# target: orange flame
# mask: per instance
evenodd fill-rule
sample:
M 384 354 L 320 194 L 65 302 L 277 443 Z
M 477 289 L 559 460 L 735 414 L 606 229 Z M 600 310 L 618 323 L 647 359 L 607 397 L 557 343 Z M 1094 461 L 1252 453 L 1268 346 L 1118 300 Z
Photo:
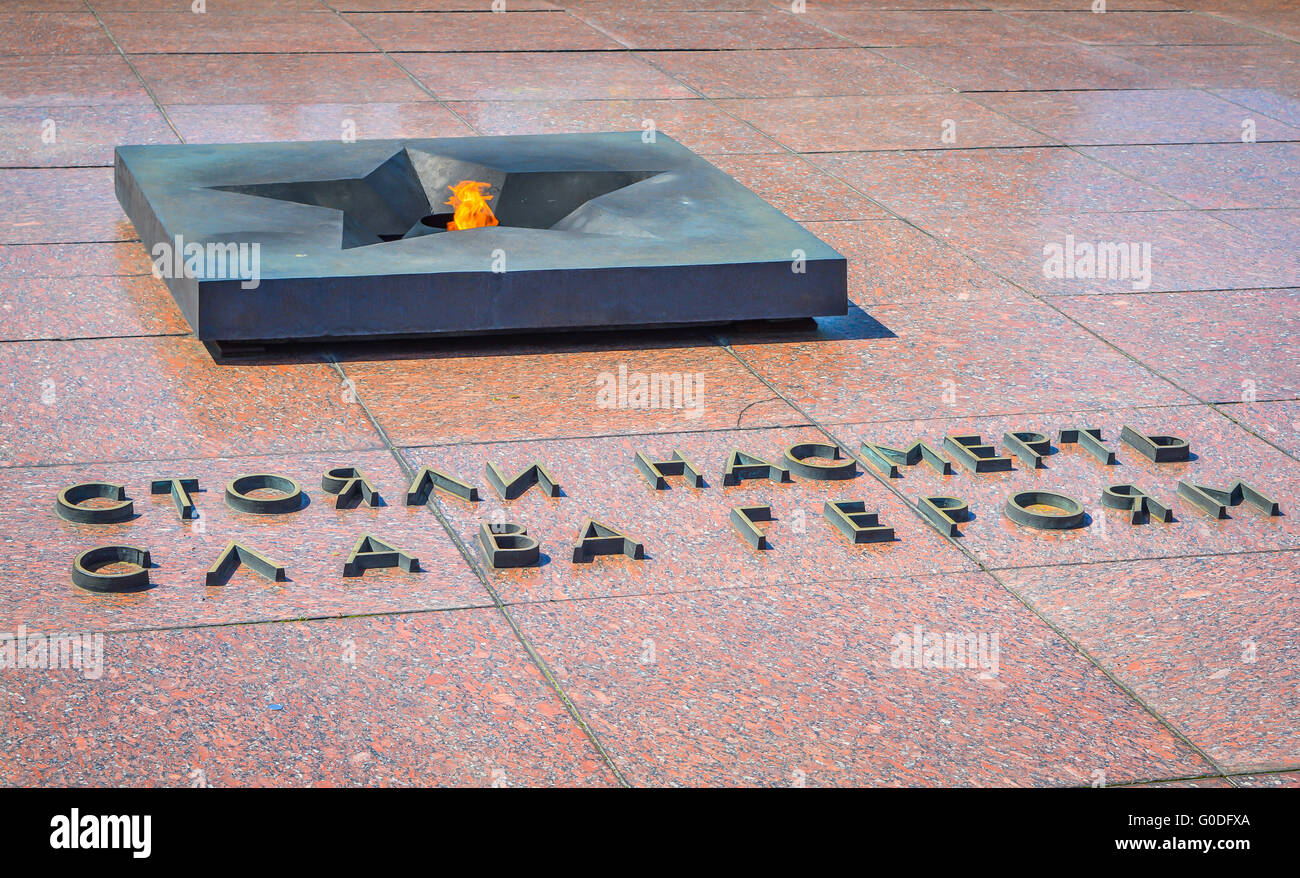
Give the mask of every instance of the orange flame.
M 453 196 L 445 203 L 454 207 L 454 219 L 446 225 L 448 230 L 461 230 L 498 225 L 498 221 L 490 207 L 485 203 L 493 197 L 483 194 L 483 190 L 489 188 L 491 183 L 466 180 L 449 187 Z

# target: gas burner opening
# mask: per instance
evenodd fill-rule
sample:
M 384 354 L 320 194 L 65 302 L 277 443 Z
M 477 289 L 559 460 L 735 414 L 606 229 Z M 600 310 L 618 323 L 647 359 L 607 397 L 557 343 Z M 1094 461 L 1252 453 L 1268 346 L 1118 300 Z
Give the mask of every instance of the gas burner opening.
M 420 221 L 423 226 L 437 230 L 446 230 L 448 223 L 452 222 L 454 218 L 454 212 L 430 214 L 422 217 Z

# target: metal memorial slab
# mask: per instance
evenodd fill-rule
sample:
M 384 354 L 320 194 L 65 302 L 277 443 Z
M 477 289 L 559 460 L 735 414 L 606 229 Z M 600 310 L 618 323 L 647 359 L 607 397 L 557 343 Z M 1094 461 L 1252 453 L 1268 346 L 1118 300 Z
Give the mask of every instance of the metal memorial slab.
M 122 146 L 115 151 L 116 194 L 194 332 L 202 341 L 223 342 L 442 335 L 701 324 L 843 315 L 847 312 L 846 258 L 729 176 L 664 134 L 645 142 L 641 132 L 370 141 Z

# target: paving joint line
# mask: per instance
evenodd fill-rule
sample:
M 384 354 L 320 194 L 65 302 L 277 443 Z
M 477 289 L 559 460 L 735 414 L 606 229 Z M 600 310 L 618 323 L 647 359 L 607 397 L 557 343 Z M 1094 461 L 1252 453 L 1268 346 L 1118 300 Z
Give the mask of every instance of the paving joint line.
M 939 533 L 939 537 L 966 557 L 1045 625 L 1054 632 L 1118 689 L 1138 705 L 1171 734 L 1222 776 L 1225 768 L 1195 743 L 1178 727 L 1102 664 L 1080 643 L 1045 615 L 965 546 L 951 536 Z M 913 502 L 854 451 L 793 401 L 787 398 L 787 403 L 804 414 L 816 428 L 852 459 L 858 462 L 869 476 L 882 485 L 899 500 L 927 527 L 932 527 Z M 719 337 L 719 343 L 757 378 L 779 395 L 779 390 L 734 350 L 725 338 Z
M 29 337 L 0 339 L 0 344 L 28 344 L 32 343 L 106 341 L 120 339 L 183 338 L 193 335 L 189 331 L 177 332 L 144 333 L 98 336 L 46 336 L 33 338 Z M 0 278 L 0 280 L 10 280 L 13 278 Z
M 128 67 L 144 89 L 158 112 L 181 144 L 186 144 L 186 140 L 174 123 L 157 96 L 149 82 L 142 76 L 116 37 L 111 31 L 103 20 L 99 12 L 94 8 L 89 0 L 83 0 L 86 6 Z M 104 56 L 111 57 L 111 52 Z
M 1297 127 L 1283 120 L 1230 99 L 1213 93 L 1209 88 L 1195 85 L 1178 77 L 1173 77 L 1185 84 L 1174 86 L 1144 87 L 1080 88 L 1040 89 L 961 89 L 947 84 L 926 73 L 903 62 L 881 54 L 879 49 L 884 47 L 873 47 L 857 45 L 861 49 L 870 52 L 885 63 L 899 66 L 914 74 L 961 95 L 983 94 L 1055 92 L 1153 91 L 1198 91 L 1212 98 L 1235 104 L 1253 112 L 1292 128 Z M 1064 45 L 1073 44 L 1099 53 L 1117 61 L 1135 66 L 1153 75 L 1160 75 L 1160 71 L 1106 50 L 1108 46 L 1090 44 L 1072 37 L 1065 37 L 1069 42 Z M 990 7 L 987 11 L 993 12 L 1001 17 L 1032 27 L 1038 27 L 1008 14 L 1016 10 L 996 9 Z M 1205 13 L 1198 10 L 1194 14 L 1238 26 L 1238 22 Z M 848 38 L 817 23 L 816 26 L 841 39 Z M 1035 130 L 1029 125 L 1006 115 L 1013 123 Z M 996 113 L 997 111 L 972 98 L 972 102 Z M 1239 44 L 1247 46 L 1263 46 L 1267 44 Z M 1154 44 L 1149 47 L 1158 47 L 1166 44 Z M 1040 132 L 1036 132 L 1043 136 L 1050 136 Z M 1031 46 L 1036 44 L 1025 44 Z
M 1125 564 L 1203 558 L 1228 558 L 1267 555 L 1297 554 L 1300 558 L 1300 548 L 1292 547 L 1252 549 L 1238 551 L 1210 552 L 1203 551 L 1179 554 L 1169 554 L 1123 558 L 1077 561 L 1066 561 L 1049 563 L 1002 566 L 990 565 L 990 569 L 1012 571 L 1036 570 L 1063 567 L 1081 567 L 1114 564 Z
M 513 607 L 561 607 L 571 604 L 589 603 L 601 601 L 617 601 L 626 599 L 669 598 L 684 595 L 703 595 L 754 591 L 775 588 L 809 589 L 824 586 L 851 586 L 866 583 L 876 583 L 909 578 L 904 576 L 892 575 L 882 576 L 869 574 L 858 578 L 810 579 L 792 579 L 786 582 L 767 580 L 752 584 L 747 583 L 724 585 L 713 588 L 687 588 L 663 591 L 644 591 L 571 597 L 508 601 L 505 605 Z M 974 573 L 965 569 L 938 569 L 916 578 L 939 578 Z
M 1183 210 L 1201 212 L 1203 209 L 1167 191 L 1157 183 L 1143 180 L 1132 173 L 1125 171 L 1098 157 L 1080 151 L 1087 148 L 1095 148 L 1099 145 L 1089 144 L 1080 145 L 1063 143 L 1065 147 L 1088 163 L 1092 163 L 1105 168 L 1138 185 L 1151 190 L 1184 206 Z M 1029 122 L 1019 120 L 1004 112 L 972 98 L 973 102 L 1000 117 L 1012 123 L 1024 127 L 1044 137 L 1052 137 Z M 1158 144 L 1115 144 L 1110 146 L 1137 146 Z M 1114 213 L 1141 212 L 1146 211 L 1113 211 Z M 1075 211 L 1065 210 L 1069 214 Z M 1184 144 L 1188 145 L 1203 145 L 1201 144 Z
M 441 525 L 469 568 L 492 600 L 493 604 L 563 707 L 596 751 L 619 785 L 625 787 L 632 786 L 581 711 L 568 694 L 549 665 L 523 632 L 518 622 L 510 611 L 510 606 L 499 595 L 438 504 L 437 497 L 431 494 L 430 501 L 424 505 Z M 385 429 L 358 393 L 356 401 L 390 453 L 409 479 L 413 479 L 416 471 L 389 437 Z M 338 361 L 331 357 L 330 363 L 344 381 L 349 380 L 346 372 Z
M 166 464 L 192 461 L 262 459 L 342 456 L 350 454 L 382 452 L 386 449 L 381 444 L 370 447 L 356 447 L 340 449 L 277 451 L 254 453 L 233 453 L 209 454 L 200 456 L 121 458 L 63 461 L 45 461 L 34 463 L 0 463 L 0 471 L 7 469 L 50 469 L 60 467 L 79 467 L 126 464 Z
M 1041 295 L 1027 288 L 995 267 L 987 264 L 975 256 L 935 235 L 870 195 L 838 174 L 822 167 L 811 161 L 804 155 L 775 138 L 769 138 L 783 147 L 786 153 L 851 190 L 892 217 L 902 222 L 938 245 L 996 277 L 1035 300 L 1040 302 L 1137 366 L 1195 400 L 1214 409 L 1247 432 L 1291 458 L 1300 462 L 1300 456 L 1295 455 L 1253 430 L 1238 422 L 1219 409 L 1114 344 L 1055 306 L 1051 300 L 1060 296 Z M 655 67 L 661 72 L 675 79 L 685 87 L 694 91 L 721 111 L 766 137 L 766 133 L 746 120 L 731 113 L 668 71 Z M 1240 230 L 1215 217 L 1220 222 L 1229 228 Z M 1208 211 L 1193 207 L 1193 212 L 1204 213 Z
M 482 131 L 467 119 L 408 69 L 389 52 L 381 47 L 375 39 L 362 31 L 356 24 L 349 22 L 343 14 L 332 6 L 325 0 L 317 0 L 337 18 L 370 43 L 376 51 L 405 76 L 418 88 L 430 97 L 440 106 L 473 132 L 482 136 Z
M 133 635 L 182 631 L 199 631 L 213 629 L 319 622 L 332 622 L 375 619 L 390 616 L 401 616 L 488 610 L 496 609 L 492 603 L 437 607 L 424 607 L 366 612 L 344 612 L 332 614 L 292 616 L 269 618 L 236 619 L 216 622 L 196 622 L 180 624 L 118 628 L 91 628 L 88 633 L 100 633 L 106 636 Z
M 687 430 L 675 430 L 597 434 L 582 434 L 547 436 L 529 436 L 507 439 L 489 439 L 451 440 L 443 442 L 423 442 L 396 445 L 404 450 L 415 450 L 425 448 L 449 448 L 494 445 L 512 445 L 542 442 L 568 442 L 601 439 L 611 439 L 685 435 L 705 435 L 724 432 L 769 430 L 805 427 L 810 425 L 799 423 L 743 426 L 734 427 L 724 426 Z

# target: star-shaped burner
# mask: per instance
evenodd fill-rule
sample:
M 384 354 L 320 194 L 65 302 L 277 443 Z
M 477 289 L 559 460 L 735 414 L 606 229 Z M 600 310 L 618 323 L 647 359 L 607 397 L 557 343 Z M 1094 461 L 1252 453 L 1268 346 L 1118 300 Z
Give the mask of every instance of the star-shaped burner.
M 341 248 L 350 249 L 445 232 L 453 214 L 447 202 L 453 185 L 469 179 L 488 183 L 492 209 L 502 226 L 652 237 L 642 224 L 629 221 L 595 221 L 598 209 L 586 210 L 589 201 L 657 175 L 657 171 L 546 171 L 514 172 L 406 147 L 360 178 L 215 186 L 208 188 L 338 210 L 343 214 Z

